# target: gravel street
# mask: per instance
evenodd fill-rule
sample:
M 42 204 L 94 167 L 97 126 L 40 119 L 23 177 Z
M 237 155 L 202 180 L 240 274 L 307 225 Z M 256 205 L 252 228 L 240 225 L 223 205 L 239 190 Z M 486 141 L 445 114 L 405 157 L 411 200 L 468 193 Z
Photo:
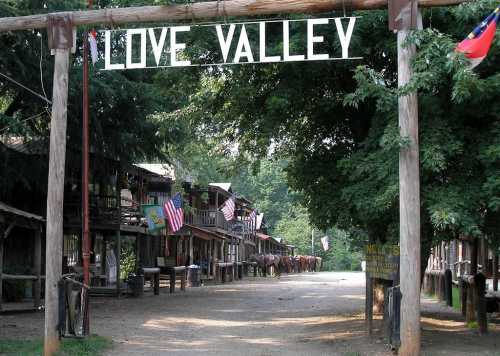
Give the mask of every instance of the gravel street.
M 290 275 L 283 275 L 281 279 L 271 278 L 248 278 L 239 282 L 188 289 L 185 293 L 177 292 L 171 296 L 164 287 L 159 297 L 147 292 L 143 298 L 94 298 L 92 302 L 92 332 L 112 338 L 115 345 L 108 355 L 274 355 L 393 355 L 378 333 L 370 340 L 366 335 L 364 321 L 364 273 L 321 272 Z M 475 331 L 468 330 L 456 312 L 424 297 L 422 310 L 423 322 L 423 349 L 426 355 L 498 355 L 500 340 L 500 324 L 490 324 L 490 335 L 480 338 Z M 43 325 L 43 313 L 2 316 L 0 322 L 0 338 L 41 337 Z M 374 323 L 380 328 L 380 320 Z

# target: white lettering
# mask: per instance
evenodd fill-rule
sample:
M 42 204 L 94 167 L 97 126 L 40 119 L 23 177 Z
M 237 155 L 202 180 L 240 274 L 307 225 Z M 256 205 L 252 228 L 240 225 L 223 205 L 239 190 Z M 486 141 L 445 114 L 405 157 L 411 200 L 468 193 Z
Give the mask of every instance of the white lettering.
M 128 29 L 126 35 L 127 39 L 126 46 L 126 67 L 130 69 L 141 68 L 146 68 L 146 29 Z M 133 35 L 138 35 L 136 34 L 140 35 L 140 61 L 136 63 L 132 62 L 132 51 Z
M 348 51 L 356 19 L 355 17 L 351 17 L 350 19 L 349 17 L 349 22 L 347 30 L 347 33 L 344 33 L 342 23 L 340 18 L 335 18 L 335 22 L 338 34 L 342 49 L 342 58 L 348 58 Z
M 171 66 L 187 66 L 191 65 L 191 61 L 178 61 L 177 58 L 177 50 L 181 50 L 186 48 L 186 44 L 184 43 L 176 43 L 176 33 L 179 32 L 185 32 L 190 31 L 190 26 L 179 26 L 177 27 L 172 27 L 170 30 L 171 41 L 170 45 L 171 49 Z
M 157 43 L 156 36 L 154 31 L 151 27 L 148 31 L 153 52 L 156 61 L 157 67 L 160 63 L 161 55 L 163 51 L 165 41 L 168 30 L 168 28 L 162 28 L 159 41 Z
M 107 30 L 105 33 L 105 70 L 118 70 L 125 69 L 125 68 L 124 64 L 111 64 L 111 35 L 111 31 Z
M 329 23 L 329 19 L 311 19 L 307 21 L 307 56 L 308 60 L 324 60 L 329 58 L 329 54 L 314 54 L 314 43 L 320 43 L 324 41 L 324 36 L 314 36 L 314 25 L 325 24 Z
M 283 50 L 284 54 L 283 58 L 285 62 L 288 61 L 301 61 L 305 59 L 304 55 L 290 55 L 290 42 L 289 25 L 289 21 L 287 20 L 283 22 Z
M 222 30 L 222 26 L 220 25 L 216 25 L 216 29 L 219 42 L 220 46 L 223 56 L 224 63 L 226 63 L 234 33 L 235 29 L 235 25 L 231 24 L 227 35 L 227 39 L 224 39 L 224 36 Z
M 246 31 L 245 26 L 246 25 L 242 25 L 242 27 L 237 47 L 234 59 L 234 63 L 239 63 L 242 56 L 248 57 L 247 58 L 248 62 L 254 62 L 254 60 L 250 45 Z
M 260 62 L 277 62 L 281 60 L 281 56 L 271 56 L 267 57 L 265 53 L 266 51 L 266 43 L 265 26 L 265 22 L 260 22 L 259 27 L 259 52 Z

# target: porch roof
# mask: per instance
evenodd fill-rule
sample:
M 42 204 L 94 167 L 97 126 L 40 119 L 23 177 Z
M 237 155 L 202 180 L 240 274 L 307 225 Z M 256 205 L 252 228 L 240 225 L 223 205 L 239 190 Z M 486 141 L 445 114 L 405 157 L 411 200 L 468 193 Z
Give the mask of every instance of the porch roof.
M 203 239 L 208 240 L 217 239 L 224 240 L 227 238 L 222 235 L 214 231 L 208 229 L 204 229 L 190 224 L 185 224 L 185 226 L 189 228 L 195 236 L 197 236 Z
M 261 240 L 268 240 L 272 237 L 271 236 L 258 232 L 256 232 L 256 236 Z
M 15 208 L 2 202 L 0 202 L 0 211 L 3 212 L 19 216 L 28 219 L 36 220 L 42 222 L 46 221 L 43 217 Z

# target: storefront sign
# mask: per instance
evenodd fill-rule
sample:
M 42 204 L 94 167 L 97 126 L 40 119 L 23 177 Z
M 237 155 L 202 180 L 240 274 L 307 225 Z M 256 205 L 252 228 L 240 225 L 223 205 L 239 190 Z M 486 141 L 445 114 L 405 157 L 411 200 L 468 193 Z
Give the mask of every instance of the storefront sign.
M 357 59 L 349 56 L 349 48 L 357 17 L 346 18 L 321 18 L 298 20 L 282 20 L 251 22 L 151 28 L 143 28 L 120 30 L 106 30 L 101 32 L 100 38 L 104 37 L 104 70 L 116 70 L 146 68 L 200 66 L 253 63 L 260 63 Z
M 394 280 L 397 278 L 399 267 L 400 250 L 398 245 L 392 245 L 370 244 L 365 248 L 366 258 L 366 270 L 368 277 L 389 280 Z

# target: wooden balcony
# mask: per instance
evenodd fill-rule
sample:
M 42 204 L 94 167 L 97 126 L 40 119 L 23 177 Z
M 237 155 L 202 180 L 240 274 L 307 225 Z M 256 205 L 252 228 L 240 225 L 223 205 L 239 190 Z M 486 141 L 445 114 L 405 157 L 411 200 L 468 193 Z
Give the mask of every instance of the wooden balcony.
M 215 210 L 204 210 L 192 209 L 187 213 L 185 215 L 185 222 L 192 225 L 217 230 L 221 230 L 227 234 L 236 236 L 241 238 L 248 239 L 255 235 L 255 225 L 251 222 L 238 220 L 226 221 L 222 212 Z
M 128 202 L 124 204 L 122 196 L 121 201 L 121 206 L 118 205 L 118 198 L 115 196 L 89 195 L 89 220 L 92 225 L 140 225 L 144 223 L 144 216 L 138 203 L 134 201 Z M 64 204 L 64 213 L 65 221 L 70 224 L 81 224 L 82 213 L 81 202 L 81 197 L 72 195 L 74 196 L 68 196 Z

